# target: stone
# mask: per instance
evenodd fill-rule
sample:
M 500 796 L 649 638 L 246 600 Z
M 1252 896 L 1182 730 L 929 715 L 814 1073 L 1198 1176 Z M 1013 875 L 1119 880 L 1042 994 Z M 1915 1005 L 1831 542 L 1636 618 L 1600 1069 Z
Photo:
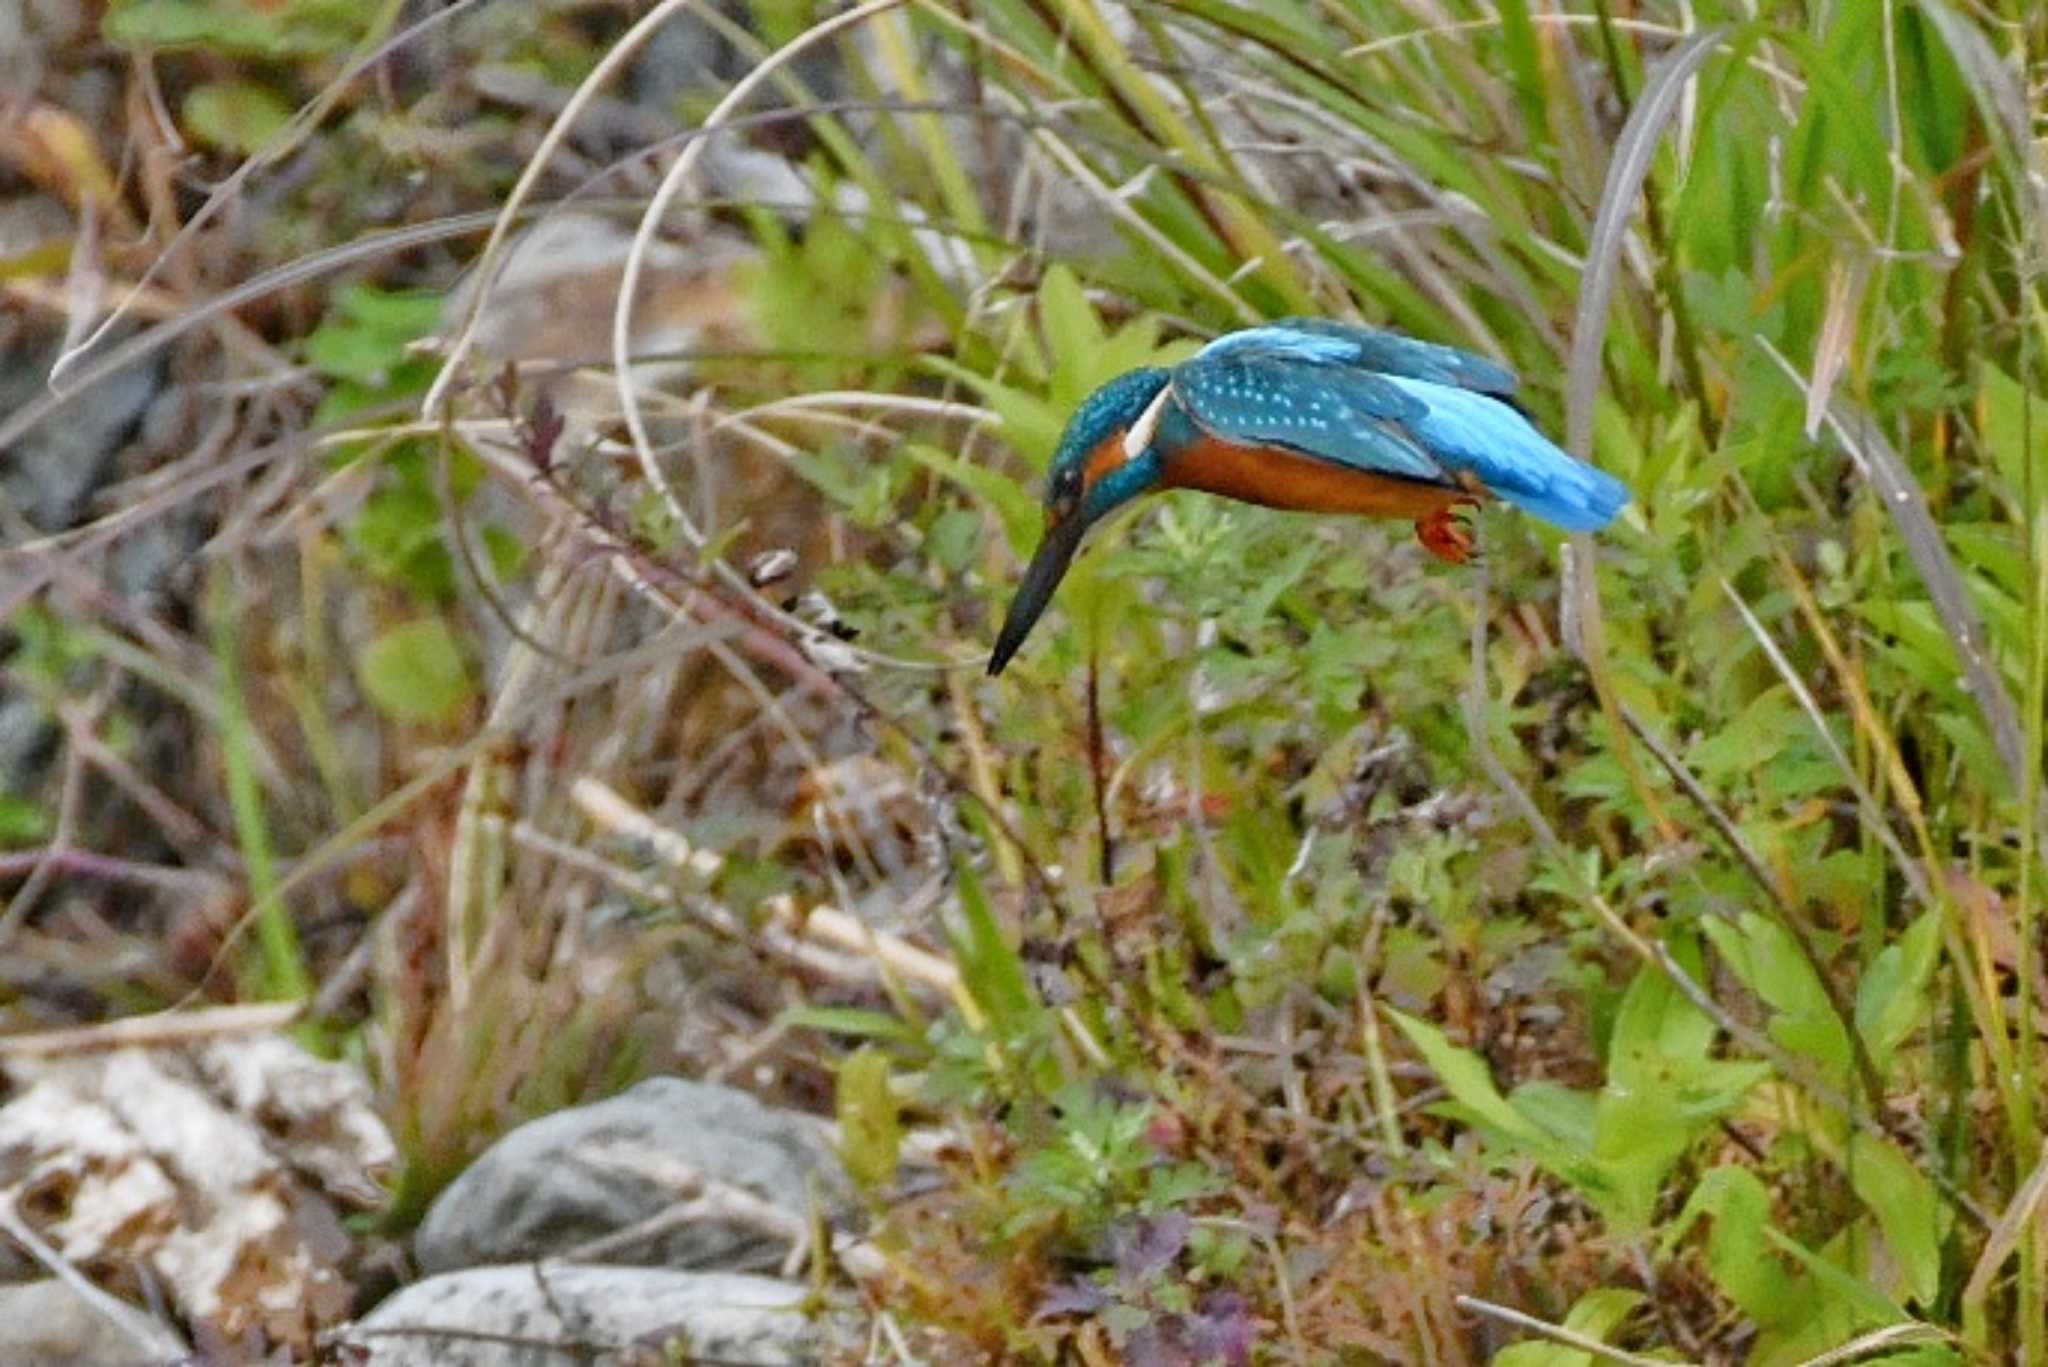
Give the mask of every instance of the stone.
M 88 399 L 69 405 L 58 420 L 44 422 L 13 443 L 0 467 L 0 488 L 29 521 L 46 533 L 68 529 L 87 516 L 89 501 L 106 477 L 119 450 L 138 426 L 145 411 L 162 386 L 162 357 L 152 356 L 124 367 L 95 386 Z M 0 415 L 10 415 L 47 393 L 47 376 L 62 350 L 62 333 L 40 319 L 34 325 L 0 326 Z M 19 240 L 13 225 L 30 212 L 27 208 L 0 204 L 0 242 Z M 130 326 L 112 332 L 103 347 L 115 347 L 134 330 Z
M 0 1361 L 18 1367 L 142 1367 L 185 1360 L 188 1352 L 175 1335 L 136 1308 L 110 1298 L 96 1307 L 62 1281 L 53 1278 L 19 1285 L 0 1286 Z
M 567 1254 L 578 1246 L 661 1214 L 689 1196 L 675 1181 L 677 1174 L 693 1174 L 716 1186 L 738 1189 L 801 1221 L 808 1218 L 814 1181 L 830 1205 L 843 1189 L 843 1172 L 817 1121 L 805 1115 L 771 1109 L 746 1093 L 721 1085 L 676 1078 L 654 1078 L 607 1100 L 538 1118 L 502 1137 L 436 1199 L 415 1236 L 415 1258 L 430 1273 Z M 787 1242 L 757 1221 L 728 1221 L 709 1209 L 704 1216 L 607 1255 L 607 1260 L 688 1268 L 731 1268 L 773 1265 L 787 1252 Z
M 692 1273 L 617 1265 L 530 1264 L 477 1268 L 433 1277 L 398 1291 L 357 1324 L 331 1337 L 336 1359 L 373 1367 L 556 1367 L 569 1360 L 615 1367 L 688 1361 L 736 1362 L 768 1367 L 821 1362 L 844 1324 L 811 1314 L 807 1288 L 777 1279 L 729 1273 Z
M 285 1036 L 253 1032 L 179 1044 L 19 1055 L 5 1060 L 4 1080 L 17 1090 L 0 1110 L 0 1200 L 65 1258 L 136 1299 L 146 1278 L 187 1321 L 235 1340 L 249 1334 L 294 1348 L 310 1342 L 314 1329 L 339 1321 L 354 1299 L 343 1269 L 352 1250 L 335 1204 L 374 1208 L 386 1199 L 380 1181 L 396 1160 L 396 1148 L 369 1103 L 369 1088 L 351 1068 L 312 1057 Z

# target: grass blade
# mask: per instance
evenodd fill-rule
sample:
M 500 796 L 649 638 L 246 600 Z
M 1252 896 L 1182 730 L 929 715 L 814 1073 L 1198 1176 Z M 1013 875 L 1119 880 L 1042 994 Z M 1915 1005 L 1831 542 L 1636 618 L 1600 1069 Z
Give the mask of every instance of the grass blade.
M 1567 372 L 1567 449 L 1582 459 L 1589 459 L 1596 401 L 1610 306 L 1621 268 L 1622 240 L 1664 130 L 1676 111 L 1685 86 L 1731 33 L 1726 26 L 1698 31 L 1676 47 L 1646 83 L 1616 145 L 1586 255 L 1586 267 L 1573 332 L 1573 344 Z

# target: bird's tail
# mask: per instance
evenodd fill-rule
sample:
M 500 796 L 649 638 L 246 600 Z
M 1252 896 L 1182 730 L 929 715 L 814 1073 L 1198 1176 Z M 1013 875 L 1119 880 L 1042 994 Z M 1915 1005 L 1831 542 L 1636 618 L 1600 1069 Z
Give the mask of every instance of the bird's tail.
M 1594 531 L 1606 526 L 1632 498 L 1627 485 L 1593 466 L 1577 460 L 1553 444 L 1517 409 L 1494 398 L 1465 389 L 1395 378 L 1392 382 L 1424 403 L 1428 413 L 1409 426 L 1434 458 L 1456 473 L 1470 473 L 1503 500 L 1569 531 Z

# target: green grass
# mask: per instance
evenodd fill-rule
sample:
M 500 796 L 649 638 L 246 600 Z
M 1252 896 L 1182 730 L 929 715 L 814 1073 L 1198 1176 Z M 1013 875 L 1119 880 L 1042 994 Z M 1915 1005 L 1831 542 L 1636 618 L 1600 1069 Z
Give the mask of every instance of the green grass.
M 782 1101 L 839 1111 L 893 1277 L 872 1294 L 899 1321 L 1014 1360 L 1099 1362 L 1202 1335 L 1250 1334 L 1253 1360 L 1583 1363 L 1589 1350 L 1527 1334 L 1531 1319 L 1662 1361 L 2048 1362 L 2041 763 L 2048 716 L 2048 424 L 2039 102 L 2048 20 L 2024 2 L 1534 4 L 1344 0 L 1313 6 L 1169 0 L 1114 14 L 1086 0 L 927 1 L 878 12 L 831 98 L 779 67 L 738 119 L 757 134 L 802 118 L 817 186 L 858 185 L 869 207 L 789 232 L 756 205 L 719 210 L 763 255 L 738 283 L 746 355 L 697 357 L 694 411 L 659 436 L 691 448 L 572 463 L 535 395 L 481 361 L 443 374 L 405 349 L 430 316 L 417 297 L 355 288 L 319 309 L 320 430 L 343 454 L 304 478 L 357 497 L 263 554 L 301 590 L 213 601 L 226 816 L 259 912 L 251 990 L 302 995 L 321 967 L 287 916 L 318 889 L 359 906 L 383 938 L 349 1040 L 375 1069 L 408 1148 L 407 1217 L 497 1129 L 659 1067 L 762 1067 Z M 1483 564 L 1459 573 L 1430 563 L 1401 526 L 1295 518 L 1177 493 L 1100 528 L 1039 633 L 1000 682 L 978 668 L 1038 525 L 1037 482 L 1068 411 L 1097 382 L 1247 321 L 1302 310 L 1367 318 L 1512 363 L 1537 420 L 1637 492 L 1612 531 L 1570 543 L 1505 511 L 1482 517 Z M 789 965 L 765 917 L 780 898 L 872 909 L 958 966 L 967 1004 Z M 806 575 L 833 600 L 866 670 L 820 676 L 815 631 L 742 573 L 780 507 L 800 507 Z M 599 780 L 726 861 L 709 875 L 571 799 L 578 778 Z M 464 40 L 580 78 L 620 30 L 569 48 L 540 23 Z M 889 1182 L 920 1131 L 949 1135 L 937 1192 L 892 1205 Z M 1116 231 L 1073 246 L 1036 192 L 1049 183 Z M 761 58 L 826 16 L 760 4 Z M 701 524 L 701 470 L 763 495 Z M 820 796 L 848 747 L 866 749 L 862 805 Z M 314 175 L 344 177 L 375 141 L 351 124 Z M 917 227 L 953 236 L 980 276 L 963 290 Z M 259 745 L 304 784 L 291 804 L 259 785 Z M 381 831 L 417 861 L 343 873 Z M 384 114 L 383 138 L 438 116 L 426 99 Z M 289 649 L 259 650 L 266 621 L 295 622 Z M 469 239 L 478 198 L 437 207 Z M 446 283 L 391 266 L 388 287 Z
M 2035 800 L 2041 741 L 2036 398 L 2042 383 L 2036 282 L 2011 264 L 2039 250 L 2040 211 L 1996 119 L 2040 30 L 1907 5 L 1736 13 L 1673 82 L 1654 13 L 1565 26 L 1527 11 L 1420 35 L 1401 6 L 1346 5 L 1315 16 L 1186 4 L 1149 7 L 1126 44 L 1083 5 L 993 8 L 978 55 L 1016 102 L 1077 101 L 1058 139 L 1094 184 L 1125 187 L 1149 165 L 1127 256 L 1078 268 L 1125 309 L 1220 326 L 1318 301 L 1507 357 L 1528 377 L 1534 406 L 1638 490 L 1637 510 L 1598 546 L 1596 586 L 1569 623 L 1549 537 L 1490 518 L 1487 572 L 1461 580 L 1424 575 L 1397 536 L 1176 499 L 1124 521 L 1060 600 L 1078 631 L 1035 643 L 1014 684 L 976 699 L 1026 848 L 1069 871 L 1059 900 L 1026 924 L 1077 944 L 1089 1047 L 1064 1058 L 1052 1025 L 1026 1037 L 1064 1088 L 1109 1072 L 1191 1126 L 1227 1184 L 1185 1202 L 1210 1219 L 1281 1191 L 1291 1236 L 1321 1247 L 1321 1200 L 1379 1162 L 1420 1209 L 1489 1168 L 1530 1164 L 1580 1194 L 1614 1267 L 1598 1273 L 1518 1252 L 1551 1320 L 1628 1264 L 1737 1312 L 1674 1335 L 1673 1313 L 1626 1322 L 1634 1342 L 1792 1362 L 1897 1323 L 1930 1327 L 1916 1354 L 2042 1357 L 2038 1237 L 1971 1284 L 1987 1230 L 2040 1162 Z M 1370 1018 L 1393 932 L 1404 932 L 1404 999 L 1451 1025 L 1398 1017 L 1451 1094 L 1450 1129 L 1388 1127 L 1355 1076 L 1318 1102 L 1316 1085 L 1356 1068 L 1366 1038 L 1324 1030 L 1291 1089 L 1185 1097 L 1217 1038 Z M 1066 299 L 1056 265 L 1036 289 L 1037 337 L 1007 310 L 955 337 L 956 354 L 1000 357 L 970 384 L 1036 462 L 1076 392 L 1141 357 L 1104 355 L 1100 325 Z M 1316 129 L 1322 149 L 1375 158 L 1384 188 L 1352 213 L 1426 216 L 1393 253 L 1350 247 L 1296 203 L 1264 203 L 1221 130 L 1233 102 Z M 1579 1032 L 1564 1061 L 1484 1042 L 1502 1028 L 1488 976 L 1550 950 L 1538 995 Z M 882 650 L 956 657 L 972 645 L 891 603 L 895 580 L 863 567 L 834 580 Z M 950 473 L 950 486 L 1007 530 L 952 592 L 998 608 L 1025 515 L 985 471 L 999 456 Z M 1013 1143 L 1058 1143 L 1062 1107 L 1033 1068 L 977 1079 L 975 1096 L 1005 1101 Z M 1082 674 L 1101 679 L 1119 874 L 1103 888 Z M 1019 1221 L 1085 1260 L 1104 1192 L 1079 1229 L 1017 1187 L 984 1255 Z M 1457 1331 L 1379 1308 L 1415 1352 L 1469 1353 Z M 1232 1274 L 1279 1323 L 1282 1268 L 1254 1262 Z M 1412 794 L 1353 764 L 1392 741 L 1412 770 Z M 1408 813 L 1459 797 L 1483 808 L 1448 832 Z M 1057 1338 L 1013 1304 L 1010 1345 Z M 1291 254 L 1236 230 L 1245 219 L 1296 237 Z M 895 514 L 930 527 L 949 504 L 929 497 Z M 1566 74 L 1588 61 L 1607 73 L 1589 92 Z M 1552 834 L 1531 848 L 1518 801 Z M 1047 1104 L 1045 1139 L 1014 1116 Z

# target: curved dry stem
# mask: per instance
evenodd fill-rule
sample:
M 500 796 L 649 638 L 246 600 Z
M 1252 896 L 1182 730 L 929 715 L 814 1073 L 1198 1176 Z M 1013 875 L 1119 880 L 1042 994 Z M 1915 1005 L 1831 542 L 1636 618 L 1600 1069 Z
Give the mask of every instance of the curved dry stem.
M 1968 593 L 1921 486 L 1878 427 L 1844 398 L 1830 395 L 1820 407 L 1828 429 L 1870 483 L 1897 528 L 1911 560 L 1925 585 L 1962 666 L 1965 688 L 1977 704 L 2015 794 L 2024 793 L 2027 775 L 2026 745 L 2017 707 L 1994 663 L 1982 617 Z M 1804 393 L 1813 394 L 1812 386 L 1768 340 L 1758 335 L 1757 343 Z
M 713 421 L 707 431 L 714 434 L 733 424 L 788 414 L 827 410 L 816 417 L 837 417 L 842 409 L 865 408 L 917 417 L 957 420 L 982 427 L 1000 421 L 998 415 L 985 408 L 957 401 L 861 390 L 837 390 L 795 395 L 726 413 Z
M 661 0 L 652 10 L 619 38 L 566 101 L 495 216 L 489 237 L 476 265 L 479 285 L 455 342 L 420 407 L 423 415 L 431 418 L 444 406 L 455 376 L 473 348 L 485 305 L 504 267 L 504 248 L 513 223 L 519 218 L 547 166 L 566 139 L 571 128 L 600 91 L 671 16 L 695 0 Z
M 149 287 L 163 267 L 225 206 L 257 171 L 283 157 L 313 131 L 355 80 L 419 37 L 482 2 L 478 0 L 455 0 L 445 8 L 429 14 L 353 60 L 255 152 L 248 156 L 206 199 L 143 271 L 98 326 L 58 355 L 46 380 L 52 392 L 64 397 L 94 381 L 67 390 L 62 383 L 65 373 L 105 338 Z
M 667 515 L 693 548 L 702 551 L 709 537 L 687 511 L 660 467 L 647 427 L 634 377 L 631 346 L 633 309 L 648 250 L 669 207 L 694 172 L 710 136 L 728 124 L 736 111 L 760 86 L 801 53 L 822 40 L 908 2 L 904 0 L 871 0 L 865 5 L 818 24 L 773 53 L 733 87 L 710 114 L 664 176 L 640 220 L 623 268 L 611 338 L 614 381 L 636 460 Z M 816 636 L 814 630 L 762 595 L 729 565 L 719 558 L 708 565 L 709 572 L 764 618 L 777 622 L 799 642 Z M 848 657 L 869 665 L 916 672 L 975 667 L 980 659 L 948 662 L 913 661 L 851 646 L 837 647 Z
M 708 140 L 701 137 L 691 141 L 672 164 L 642 214 L 625 261 L 614 312 L 611 343 L 615 387 L 636 458 L 649 485 L 659 497 L 668 516 L 694 549 L 702 550 L 708 538 L 683 505 L 657 461 L 635 384 L 631 343 L 633 312 L 647 253 L 672 201 L 683 189 L 701 159 Z M 769 57 L 735 85 L 706 118 L 699 131 L 708 134 L 719 128 L 759 87 L 787 63 L 816 42 L 854 24 L 901 5 L 908 0 L 869 0 L 868 4 L 812 27 Z
M 1617 142 L 1588 246 L 1567 377 L 1567 450 L 1581 459 L 1590 459 L 1594 416 L 1611 301 L 1618 281 L 1624 238 L 1664 129 L 1677 109 L 1685 87 L 1729 34 L 1724 26 L 1699 31 L 1675 49 L 1647 82 Z
M 1590 462 L 1595 409 L 1611 303 L 1621 268 L 1623 240 L 1664 131 L 1677 110 L 1685 88 L 1728 35 L 1725 26 L 1698 31 L 1678 46 L 1647 82 L 1618 139 L 1589 242 L 1567 376 L 1566 447 L 1577 458 Z M 1570 573 L 1563 591 L 1576 602 L 1577 641 L 1573 642 L 1597 695 L 1614 750 L 1631 786 L 1667 842 L 1677 839 L 1677 831 L 1647 780 L 1620 710 L 1608 665 L 1596 570 L 1597 550 L 1590 534 L 1576 532 L 1571 539 Z

